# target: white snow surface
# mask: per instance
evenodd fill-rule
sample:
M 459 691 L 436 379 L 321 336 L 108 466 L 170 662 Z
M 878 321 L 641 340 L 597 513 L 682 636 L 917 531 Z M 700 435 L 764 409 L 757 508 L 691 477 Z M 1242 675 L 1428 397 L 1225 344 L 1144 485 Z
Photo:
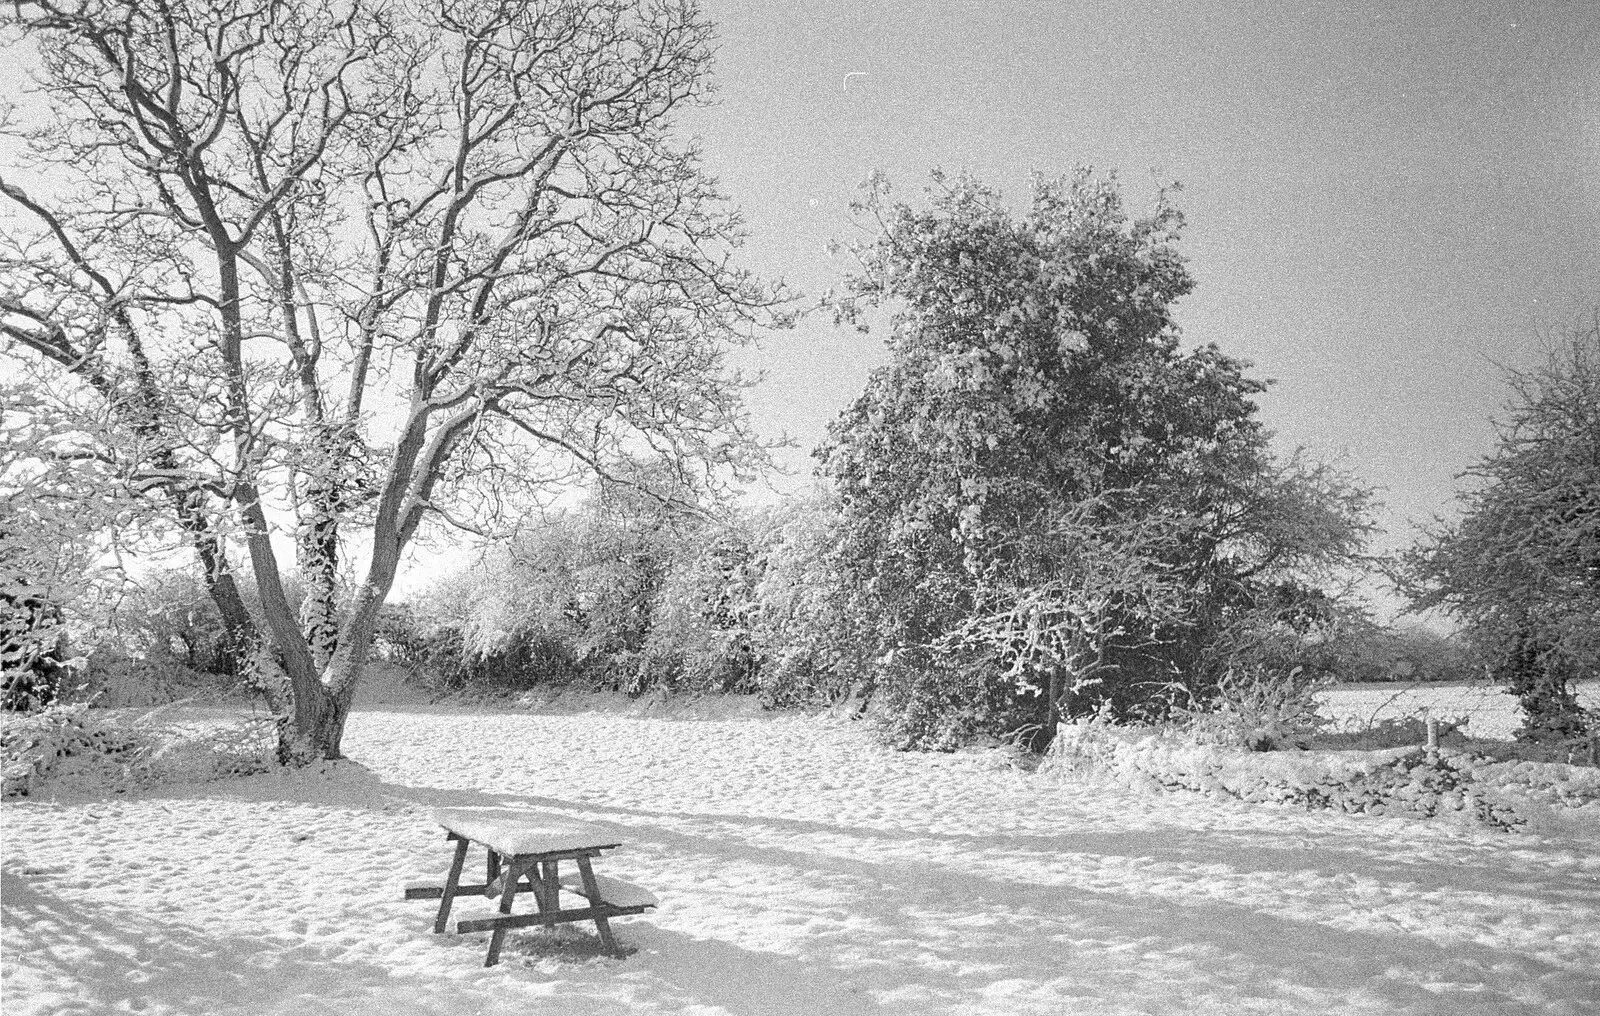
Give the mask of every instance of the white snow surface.
M 160 787 L 134 795 L 32 799 L 2 805 L 0 984 L 6 1016 L 132 1012 L 151 1014 L 698 1014 L 1492 1014 L 1600 1012 L 1600 848 L 1579 835 L 1509 833 L 1461 823 L 1353 816 L 1137 790 L 1011 767 L 1002 750 L 941 755 L 894 753 L 875 744 L 864 726 L 822 717 L 683 719 L 596 712 L 558 714 L 379 707 L 352 715 L 344 744 L 351 761 L 221 782 Z M 405 883 L 442 877 L 450 852 L 432 810 L 460 806 L 524 807 L 613 830 L 622 844 L 595 867 L 654 892 L 661 909 L 612 923 L 628 958 L 600 956 L 590 933 L 512 932 L 498 967 L 482 968 L 487 935 L 432 935 L 433 902 L 402 900 Z
M 553 818 L 547 812 L 534 810 L 499 808 L 447 808 L 435 810 L 432 817 L 441 827 L 505 854 L 543 853 L 613 844 L 616 835 L 614 830 Z
M 1504 686 L 1484 682 L 1469 685 L 1388 683 L 1341 685 L 1318 693 L 1319 712 L 1333 720 L 1337 729 L 1360 729 L 1378 721 L 1430 716 L 1446 723 L 1466 719 L 1465 731 L 1475 738 L 1511 740 L 1523 721 L 1517 700 Z M 1600 681 L 1573 682 L 1572 689 L 1580 705 L 1600 711 Z

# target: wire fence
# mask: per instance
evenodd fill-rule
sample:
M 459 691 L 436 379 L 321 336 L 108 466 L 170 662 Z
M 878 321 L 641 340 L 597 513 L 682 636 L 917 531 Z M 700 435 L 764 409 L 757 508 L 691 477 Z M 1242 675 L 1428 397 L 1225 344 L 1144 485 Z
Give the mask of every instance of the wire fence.
M 1516 698 L 1506 692 L 1503 686 L 1484 682 L 1446 685 L 1389 683 L 1338 686 L 1318 694 L 1319 712 L 1333 720 L 1340 730 L 1359 731 L 1386 720 L 1431 717 L 1445 724 L 1465 720 L 1464 732 L 1473 738 L 1510 740 L 1523 721 Z M 1600 710 L 1600 681 L 1579 682 L 1575 690 L 1580 703 L 1588 708 Z

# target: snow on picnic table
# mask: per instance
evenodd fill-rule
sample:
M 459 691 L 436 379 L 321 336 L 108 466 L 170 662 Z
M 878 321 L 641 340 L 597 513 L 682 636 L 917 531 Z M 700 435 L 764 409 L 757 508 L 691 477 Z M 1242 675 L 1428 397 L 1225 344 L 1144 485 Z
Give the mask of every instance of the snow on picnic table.
M 1600 858 L 1593 843 L 1437 822 L 1348 816 L 1093 786 L 1007 767 L 1004 754 L 902 755 L 876 746 L 861 726 L 799 716 L 711 720 L 433 710 L 358 711 L 345 739 L 353 764 L 90 800 L 28 801 L 3 805 L 3 985 L 6 1014 L 109 1013 L 692 1013 L 696 1014 L 1009 1013 L 1515 1014 L 1600 1012 Z M 431 935 L 434 903 L 402 901 L 404 883 L 443 874 L 448 848 L 428 812 L 438 805 L 524 806 L 614 828 L 625 845 L 597 862 L 597 871 L 638 883 L 661 897 L 661 909 L 612 924 L 630 958 L 603 958 L 570 935 L 512 932 L 500 967 L 481 968 L 487 935 Z

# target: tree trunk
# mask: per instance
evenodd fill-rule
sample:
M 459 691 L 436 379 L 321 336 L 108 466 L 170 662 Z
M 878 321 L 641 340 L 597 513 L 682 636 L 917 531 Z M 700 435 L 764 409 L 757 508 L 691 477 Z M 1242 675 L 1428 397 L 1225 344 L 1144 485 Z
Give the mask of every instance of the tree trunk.
M 1044 729 L 1039 741 L 1041 751 L 1047 750 L 1054 740 L 1063 717 L 1064 699 L 1068 693 L 1066 682 L 1066 667 L 1058 664 L 1051 669 L 1047 692 L 1048 702 L 1048 711 Z
M 294 682 L 295 707 L 292 728 L 280 729 L 280 756 L 302 764 L 319 759 L 342 759 L 342 737 L 354 694 L 365 671 L 376 628 L 377 617 L 392 581 L 399 550 L 386 542 L 375 549 L 375 575 L 354 592 L 346 625 L 339 634 L 337 649 L 326 665 L 308 681 Z
M 303 765 L 319 760 L 342 759 L 342 738 L 352 703 L 357 681 L 349 680 L 335 688 L 316 681 L 309 692 L 296 692 L 292 722 L 287 716 L 280 719 L 278 753 L 279 762 L 286 765 Z
M 319 429 L 311 448 L 301 500 L 296 543 L 299 571 L 305 587 L 305 597 L 300 614 L 301 625 L 316 666 L 325 668 L 337 650 L 339 638 L 336 599 L 340 542 L 340 521 L 347 509 L 344 472 L 350 464 L 349 448 L 353 442 L 349 434 L 323 427 Z
M 218 663 L 226 673 L 237 678 L 244 673 L 247 658 L 259 640 L 259 632 L 242 599 L 220 542 L 208 528 L 190 526 L 196 553 L 202 568 L 206 588 L 221 617 L 224 643 L 220 648 Z

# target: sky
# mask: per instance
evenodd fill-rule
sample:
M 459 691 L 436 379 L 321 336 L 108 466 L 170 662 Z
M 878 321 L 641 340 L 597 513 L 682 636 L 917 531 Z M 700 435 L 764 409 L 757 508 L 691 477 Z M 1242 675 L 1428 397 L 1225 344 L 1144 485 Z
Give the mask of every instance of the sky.
M 857 235 L 846 208 L 870 169 L 885 170 L 900 197 L 917 201 L 933 167 L 970 171 L 1020 204 L 1032 172 L 1061 176 L 1080 164 L 1118 172 L 1134 211 L 1149 209 L 1157 180 L 1177 180 L 1188 225 L 1182 245 L 1199 286 L 1175 311 L 1187 343 L 1214 342 L 1277 382 L 1259 405 L 1281 448 L 1338 458 L 1381 492 L 1379 551 L 1410 543 L 1415 522 L 1450 513 L 1458 473 L 1494 447 L 1493 417 L 1506 395 L 1502 367 L 1534 364 L 1547 337 L 1568 330 L 1600 302 L 1600 2 L 1157 3 L 745 2 L 714 0 L 707 9 L 719 26 L 718 101 L 683 122 L 701 137 L 706 163 L 748 218 L 747 263 L 816 297 L 851 266 L 826 245 Z M 780 490 L 805 482 L 826 424 L 861 391 L 868 371 L 885 360 L 881 334 L 862 336 L 817 314 L 745 360 L 768 375 L 749 401 L 760 426 L 795 438 Z
M 874 2 L 705 0 L 720 37 L 714 104 L 687 112 L 681 124 L 748 221 L 747 266 L 787 281 L 813 302 L 852 266 L 829 242 L 858 236 L 847 209 L 870 170 L 884 170 L 901 196 L 916 201 L 931 169 L 968 170 L 1021 204 L 1032 172 L 1061 176 L 1082 165 L 1119 173 L 1133 211 L 1149 209 L 1158 181 L 1177 181 L 1188 225 L 1182 245 L 1199 288 L 1175 308 L 1187 343 L 1214 342 L 1276 383 L 1258 402 L 1282 453 L 1298 447 L 1343 464 L 1379 490 L 1380 553 L 1410 544 L 1420 523 L 1451 512 L 1460 472 L 1493 448 L 1505 366 L 1531 366 L 1543 343 L 1600 306 L 1600 3 L 1590 0 L 1292 3 L 1275 2 Z M 742 366 L 767 376 L 748 396 L 758 428 L 794 441 L 777 459 L 789 471 L 753 497 L 762 501 L 809 483 L 812 450 L 885 356 L 882 334 L 861 335 L 818 313 L 740 357 Z M 432 576 L 432 555 L 421 555 L 400 591 Z M 21 81 L 20 62 L 0 67 L 0 91 Z

